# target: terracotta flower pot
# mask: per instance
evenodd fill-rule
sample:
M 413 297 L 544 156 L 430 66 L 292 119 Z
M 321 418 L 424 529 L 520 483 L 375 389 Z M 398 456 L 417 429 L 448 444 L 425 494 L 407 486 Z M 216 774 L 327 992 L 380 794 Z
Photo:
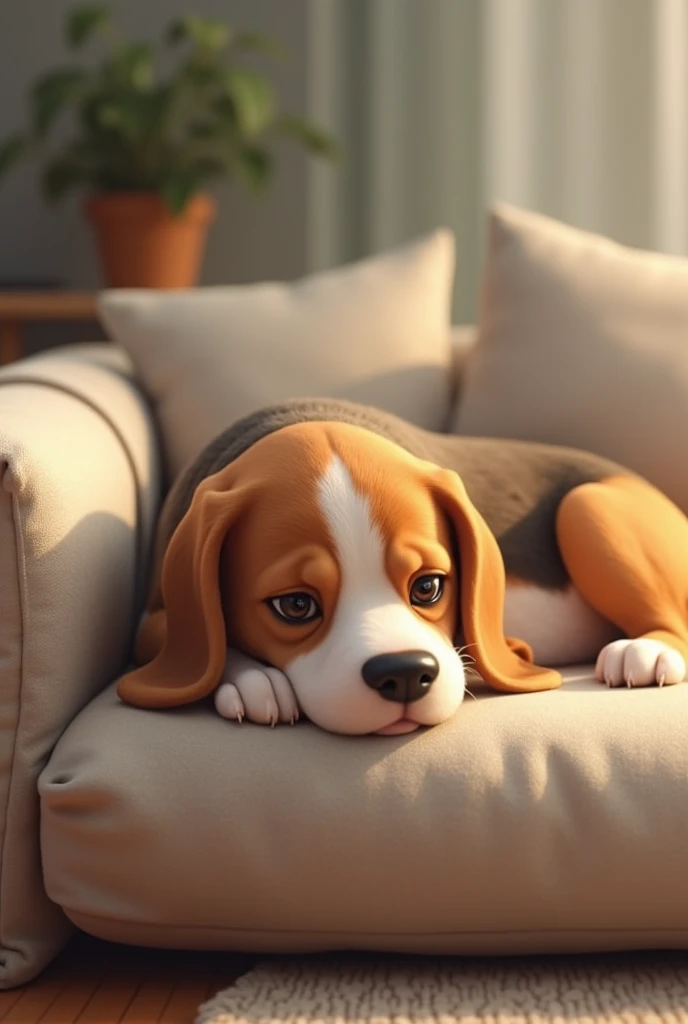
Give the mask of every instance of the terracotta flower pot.
M 86 204 L 86 213 L 94 228 L 106 282 L 109 287 L 127 287 L 183 289 L 196 285 L 199 276 L 208 228 L 215 216 L 216 204 L 210 196 L 200 194 L 193 197 L 181 215 L 172 215 L 158 195 L 151 193 L 102 193 L 90 197 Z

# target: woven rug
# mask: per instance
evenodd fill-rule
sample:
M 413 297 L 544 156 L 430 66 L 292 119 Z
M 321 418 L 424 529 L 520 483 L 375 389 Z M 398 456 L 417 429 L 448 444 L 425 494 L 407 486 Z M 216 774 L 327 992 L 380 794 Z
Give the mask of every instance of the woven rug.
M 330 956 L 271 959 L 260 964 L 200 1008 L 196 1024 L 389 1024 L 556 1024 L 688 1024 L 688 953 L 655 953 L 573 957 L 526 957 L 511 959 L 474 959 Z

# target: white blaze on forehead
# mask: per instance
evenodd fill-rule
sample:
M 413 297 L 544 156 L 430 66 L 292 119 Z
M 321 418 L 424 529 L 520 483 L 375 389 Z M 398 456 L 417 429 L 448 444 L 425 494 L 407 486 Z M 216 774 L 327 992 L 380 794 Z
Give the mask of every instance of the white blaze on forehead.
M 373 519 L 369 499 L 358 491 L 343 461 L 335 454 L 318 484 L 317 492 L 320 508 L 331 534 L 341 579 L 337 604 L 326 634 L 317 646 L 296 658 L 284 668 L 305 713 L 313 722 L 333 731 L 356 734 L 378 730 L 398 720 L 403 710 L 365 685 L 361 669 L 368 659 L 380 654 L 409 650 L 423 650 L 434 654 L 440 667 L 440 673 L 428 695 L 412 705 L 414 719 L 420 723 L 431 724 L 442 721 L 456 710 L 463 695 L 463 672 L 450 639 L 444 637 L 413 612 L 406 597 L 398 592 L 387 574 L 385 564 L 386 541 Z
M 345 465 L 339 456 L 334 455 L 325 473 L 319 482 L 318 489 L 320 505 L 332 534 L 345 584 L 355 579 L 361 587 L 372 584 L 389 583 L 384 571 L 382 538 L 372 519 L 368 500 L 358 492 Z

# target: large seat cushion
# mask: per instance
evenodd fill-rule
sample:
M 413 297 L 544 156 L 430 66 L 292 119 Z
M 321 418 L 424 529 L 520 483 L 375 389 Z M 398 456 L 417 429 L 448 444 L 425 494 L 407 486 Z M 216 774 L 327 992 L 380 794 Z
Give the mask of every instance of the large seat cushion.
M 208 442 L 238 418 L 268 404 L 294 397 L 338 397 L 378 406 L 429 429 L 446 430 L 452 397 L 453 376 L 450 312 L 454 265 L 454 239 L 450 231 L 440 230 L 419 241 L 344 267 L 312 275 L 296 282 L 212 287 L 173 293 L 115 290 L 101 294 L 99 312 L 108 331 L 129 353 L 157 412 L 172 476 L 199 453 Z
M 609 690 L 592 681 L 588 670 L 571 669 L 560 691 L 515 696 L 477 690 L 450 722 L 400 738 L 334 736 L 307 724 L 269 728 L 223 721 L 207 706 L 152 713 L 122 705 L 111 688 L 98 697 L 67 728 L 41 778 L 42 852 L 47 891 L 77 925 L 107 939 L 167 946 L 285 951 L 351 947 L 421 952 L 506 953 L 688 946 L 688 888 L 685 883 L 688 848 L 688 685 L 632 691 Z
M 550 442 L 591 450 L 628 466 L 658 486 L 688 513 L 688 475 L 684 453 L 688 437 L 688 259 L 629 248 L 602 237 L 505 204 L 497 206 L 490 217 L 488 248 L 478 321 L 479 339 L 465 367 L 461 399 L 451 428 L 458 433 Z

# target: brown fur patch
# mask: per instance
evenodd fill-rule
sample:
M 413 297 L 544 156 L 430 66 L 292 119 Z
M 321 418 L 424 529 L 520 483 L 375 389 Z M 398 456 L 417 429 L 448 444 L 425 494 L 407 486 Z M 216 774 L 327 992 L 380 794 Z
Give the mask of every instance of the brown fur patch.
M 299 654 L 305 653 L 319 643 L 329 627 L 339 588 L 339 570 L 334 554 L 334 543 L 318 504 L 317 485 L 332 457 L 326 434 L 311 424 L 297 424 L 283 429 L 261 440 L 237 460 L 243 474 L 260 478 L 261 484 L 249 510 L 237 520 L 224 542 L 220 560 L 220 590 L 227 628 L 227 643 L 279 668 Z M 266 604 L 268 598 L 299 590 L 311 594 L 322 606 L 323 618 L 315 623 L 283 624 Z
M 621 629 L 627 637 L 656 639 L 673 646 L 688 661 L 688 521 L 684 513 L 656 488 L 638 477 L 616 476 L 575 488 L 563 499 L 557 518 L 557 534 L 563 557 L 576 587 L 593 608 Z

